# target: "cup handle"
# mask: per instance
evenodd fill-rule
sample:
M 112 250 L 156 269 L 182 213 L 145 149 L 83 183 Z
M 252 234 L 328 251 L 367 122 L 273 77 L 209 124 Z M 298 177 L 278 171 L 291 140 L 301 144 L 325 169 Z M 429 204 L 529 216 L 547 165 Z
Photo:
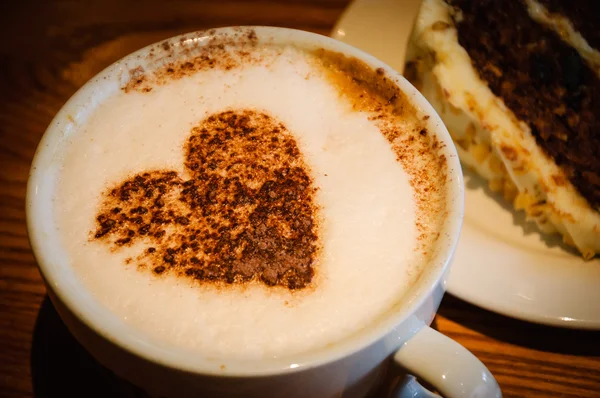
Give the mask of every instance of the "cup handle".
M 421 378 L 429 383 L 446 398 L 499 398 L 503 396 L 495 379 L 483 363 L 465 348 L 456 342 L 428 326 L 423 324 L 421 328 L 407 341 L 400 348 L 394 355 L 394 361 L 409 372 Z M 413 378 L 408 378 L 397 390 L 394 396 L 398 398 L 428 398 L 434 395 L 423 387 Z

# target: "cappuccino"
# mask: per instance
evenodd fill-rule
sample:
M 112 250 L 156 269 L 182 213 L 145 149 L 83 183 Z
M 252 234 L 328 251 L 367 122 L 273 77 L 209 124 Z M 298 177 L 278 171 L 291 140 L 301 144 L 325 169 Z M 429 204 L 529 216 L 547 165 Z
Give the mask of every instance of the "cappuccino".
M 446 163 L 440 143 L 425 129 L 426 118 L 381 70 L 373 70 L 359 60 L 321 49 L 275 43 L 247 28 L 196 34 L 154 45 L 144 55 L 127 58 L 117 85 L 93 99 L 85 119 L 66 133 L 60 158 L 62 164 L 54 197 L 55 221 L 72 268 L 94 298 L 132 329 L 160 346 L 182 348 L 210 358 L 250 359 L 287 356 L 316 349 L 341 340 L 378 319 L 399 302 L 420 274 L 435 246 L 446 212 Z

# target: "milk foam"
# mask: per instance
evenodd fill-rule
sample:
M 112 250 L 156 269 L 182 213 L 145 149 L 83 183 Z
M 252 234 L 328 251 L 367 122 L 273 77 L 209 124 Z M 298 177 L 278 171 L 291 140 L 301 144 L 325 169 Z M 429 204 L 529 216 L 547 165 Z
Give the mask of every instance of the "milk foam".
M 211 69 L 155 87 L 151 92 L 119 92 L 104 101 L 69 140 L 55 198 L 56 219 L 62 240 L 74 269 L 94 297 L 134 329 L 148 336 L 158 344 L 189 349 L 207 357 L 238 358 L 283 357 L 333 343 L 363 328 L 400 300 L 419 274 L 425 260 L 417 250 L 416 205 L 409 178 L 389 144 L 366 112 L 354 112 L 311 60 L 311 55 L 298 49 L 278 47 L 268 64 L 245 66 L 227 71 Z M 125 263 L 125 259 L 143 249 L 139 245 L 112 252 L 106 245 L 90 239 L 102 193 L 124 179 L 148 169 L 167 169 L 184 173 L 182 148 L 192 128 L 209 115 L 229 108 L 251 108 L 267 112 L 282 122 L 295 136 L 318 190 L 316 199 L 320 207 L 322 249 L 313 288 L 292 291 L 255 284 L 214 287 L 169 275 L 157 276 Z

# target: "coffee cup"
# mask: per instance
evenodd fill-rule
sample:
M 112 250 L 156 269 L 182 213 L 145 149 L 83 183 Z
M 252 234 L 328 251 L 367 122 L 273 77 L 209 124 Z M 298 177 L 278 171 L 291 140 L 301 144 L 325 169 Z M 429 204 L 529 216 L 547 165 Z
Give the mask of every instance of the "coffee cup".
M 449 134 L 434 110 L 412 85 L 391 68 L 364 52 L 332 39 L 311 33 L 281 28 L 256 27 L 252 28 L 224 28 L 180 36 L 140 50 L 111 65 L 85 85 L 64 105 L 48 128 L 37 150 L 29 179 L 27 197 L 27 222 L 32 247 L 51 299 L 70 331 L 95 358 L 118 375 L 141 387 L 152 396 L 213 396 L 358 397 L 368 395 L 380 381 L 391 359 L 407 371 L 425 380 L 447 397 L 501 397 L 497 382 L 483 364 L 463 347 L 429 326 L 441 301 L 452 258 L 460 232 L 463 215 L 463 185 L 460 164 Z M 114 92 L 127 87 L 142 94 L 154 90 L 140 62 L 168 62 L 203 46 L 216 37 L 248 36 L 254 45 L 292 45 L 333 54 L 359 62 L 399 90 L 423 123 L 422 135 L 427 134 L 435 141 L 439 157 L 444 159 L 444 220 L 440 225 L 427 262 L 398 301 L 376 318 L 340 339 L 315 348 L 289 355 L 267 355 L 260 358 L 229 360 L 184 349 L 167 349 L 125 323 L 122 316 L 117 316 L 95 299 L 72 267 L 62 239 L 57 232 L 54 207 L 56 185 L 63 163 L 59 148 L 90 116 L 98 105 Z M 395 394 L 401 397 L 429 396 L 429 392 L 413 380 L 399 387 Z M 389 102 L 397 101 L 394 95 Z

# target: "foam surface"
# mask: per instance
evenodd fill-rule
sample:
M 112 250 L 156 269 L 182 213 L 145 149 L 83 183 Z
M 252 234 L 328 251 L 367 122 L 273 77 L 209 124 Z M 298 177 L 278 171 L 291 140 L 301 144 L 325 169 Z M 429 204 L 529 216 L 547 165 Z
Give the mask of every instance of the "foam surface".
M 193 349 L 207 357 L 242 358 L 283 357 L 332 343 L 358 330 L 381 315 L 400 299 L 419 274 L 424 258 L 417 250 L 416 206 L 413 189 L 391 146 L 367 113 L 353 111 L 310 59 L 311 55 L 293 48 L 277 48 L 266 66 L 255 64 L 229 70 L 205 70 L 154 88 L 149 92 L 119 92 L 102 103 L 70 140 L 55 198 L 56 213 L 60 232 L 74 268 L 92 294 L 125 322 L 163 344 Z M 95 228 L 95 216 L 106 189 L 133 175 L 147 170 L 166 169 L 185 174 L 183 148 L 192 128 L 209 115 L 223 110 L 248 108 L 266 112 L 282 122 L 295 137 L 304 159 L 312 171 L 322 223 L 321 236 L 322 249 L 312 287 L 295 291 L 255 284 L 218 287 L 167 275 L 159 276 L 124 262 L 144 249 L 143 243 L 114 250 L 90 237 Z

